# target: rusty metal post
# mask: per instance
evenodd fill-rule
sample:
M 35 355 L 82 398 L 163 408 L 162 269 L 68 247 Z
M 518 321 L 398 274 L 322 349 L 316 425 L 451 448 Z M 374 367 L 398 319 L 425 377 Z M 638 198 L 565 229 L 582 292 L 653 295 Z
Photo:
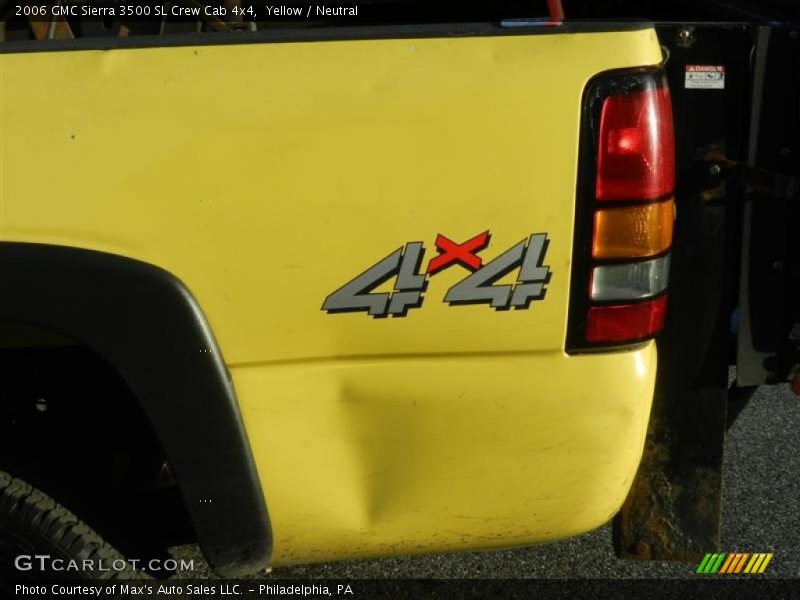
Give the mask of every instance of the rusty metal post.
M 664 25 L 657 27 L 661 43 L 668 48 L 670 58 L 666 65 L 672 95 L 675 124 L 678 180 L 675 237 L 673 245 L 667 323 L 658 343 L 659 364 L 653 408 L 642 463 L 625 504 L 614 524 L 614 542 L 619 555 L 626 558 L 695 561 L 719 546 L 722 499 L 722 472 L 726 425 L 728 367 L 734 346 L 731 331 L 731 315 L 737 307 L 739 259 L 737 231 L 739 227 L 738 186 L 729 184 L 719 195 L 705 195 L 687 187 L 689 170 L 703 148 L 721 147 L 729 157 L 741 160 L 746 152 L 750 83 L 749 61 L 754 32 L 747 26 L 697 25 L 687 34 L 686 26 Z M 685 87 L 685 66 L 690 64 L 725 65 L 727 79 L 724 88 L 709 93 Z

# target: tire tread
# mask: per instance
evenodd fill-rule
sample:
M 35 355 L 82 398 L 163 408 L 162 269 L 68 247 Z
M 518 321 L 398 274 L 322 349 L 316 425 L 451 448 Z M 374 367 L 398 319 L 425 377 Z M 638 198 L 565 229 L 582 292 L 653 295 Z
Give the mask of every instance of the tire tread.
M 80 520 L 67 509 L 45 494 L 24 481 L 15 478 L 6 472 L 0 471 L 0 530 L 7 523 L 12 523 L 29 534 L 54 546 L 66 556 L 79 560 L 93 560 L 95 564 L 100 558 L 106 564 L 125 558 L 86 524 Z M 105 580 L 140 578 L 145 576 L 127 565 L 126 569 L 118 571 L 114 570 L 93 571 L 85 574 L 92 579 Z

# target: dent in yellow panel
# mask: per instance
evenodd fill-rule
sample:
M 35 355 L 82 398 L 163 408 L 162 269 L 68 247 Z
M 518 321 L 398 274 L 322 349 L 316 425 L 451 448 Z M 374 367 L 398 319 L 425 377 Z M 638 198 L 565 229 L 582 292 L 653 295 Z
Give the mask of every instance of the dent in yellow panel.
M 501 547 L 548 541 L 587 531 L 606 522 L 618 510 L 630 486 L 641 455 L 654 384 L 656 354 L 653 342 L 637 351 L 569 358 L 561 352 L 422 358 L 322 361 L 257 368 L 235 368 L 232 372 L 271 515 L 275 539 L 274 565 L 406 553 Z

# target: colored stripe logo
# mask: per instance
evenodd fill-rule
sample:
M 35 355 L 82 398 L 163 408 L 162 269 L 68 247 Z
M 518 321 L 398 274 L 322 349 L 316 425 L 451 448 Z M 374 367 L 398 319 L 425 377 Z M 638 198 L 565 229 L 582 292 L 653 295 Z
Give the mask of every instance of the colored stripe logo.
M 773 557 L 773 553 L 707 553 L 696 570 L 697 574 L 763 574 Z

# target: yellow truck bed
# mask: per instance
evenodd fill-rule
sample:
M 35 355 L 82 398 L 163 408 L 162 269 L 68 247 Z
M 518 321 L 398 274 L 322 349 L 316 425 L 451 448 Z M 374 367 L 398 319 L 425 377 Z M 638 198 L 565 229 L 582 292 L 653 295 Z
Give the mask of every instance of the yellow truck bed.
M 555 30 L 457 36 L 288 41 L 189 46 L 0 53 L 0 240 L 78 247 L 133 258 L 159 266 L 184 282 L 206 315 L 233 382 L 270 515 L 276 565 L 338 558 L 523 545 L 561 538 L 592 529 L 611 519 L 625 498 L 641 456 L 657 367 L 653 341 L 610 352 L 570 355 L 565 350 L 571 277 L 583 94 L 589 80 L 607 70 L 657 65 L 662 58 L 654 29 L 645 26 L 616 31 Z M 502 311 L 486 303 L 445 302 L 448 291 L 471 272 L 457 261 L 427 278 L 419 303 L 396 316 L 323 310 L 326 297 L 408 243 L 422 243 L 421 273 L 439 253 L 435 240 L 441 235 L 457 245 L 489 231 L 487 246 L 474 254 L 485 264 L 537 233 L 548 236 L 541 263 L 549 274 L 542 292 L 526 305 Z M 388 279 L 370 293 L 399 293 Z M 514 284 L 516 270 L 494 282 Z

